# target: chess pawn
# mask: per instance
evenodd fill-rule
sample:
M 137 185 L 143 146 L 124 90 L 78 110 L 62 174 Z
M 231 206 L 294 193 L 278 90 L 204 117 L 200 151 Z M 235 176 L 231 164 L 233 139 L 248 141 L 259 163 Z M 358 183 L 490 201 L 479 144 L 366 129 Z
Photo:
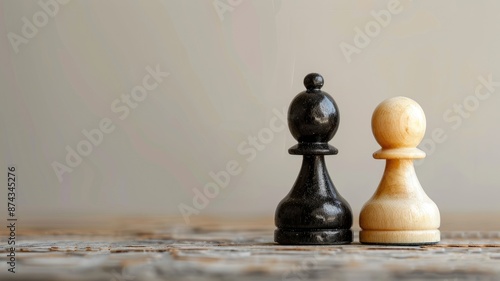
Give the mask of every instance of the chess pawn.
M 362 209 L 360 216 L 360 242 L 370 244 L 407 245 L 413 245 L 432 244 L 440 241 L 440 233 L 438 229 L 440 225 L 440 214 L 437 206 L 426 194 L 422 188 L 416 175 L 413 164 L 413 159 L 420 159 L 425 157 L 425 153 L 417 148 L 425 133 L 426 121 L 422 108 L 414 100 L 404 97 L 395 97 L 383 101 L 375 110 L 372 117 L 372 130 L 375 138 L 382 148 L 374 153 L 373 157 L 377 159 L 386 159 L 386 167 L 381 181 L 375 193 Z
M 302 245 L 315 244 L 344 244 L 352 242 L 352 213 L 349 205 L 336 190 L 327 171 L 324 156 L 337 154 L 337 149 L 327 143 L 335 134 L 339 125 L 339 115 L 337 105 L 331 96 L 321 90 L 323 83 L 323 77 L 315 72 L 305 76 L 304 83 L 307 90 L 300 93 L 291 102 L 288 113 L 288 125 L 293 136 L 299 143 L 288 150 L 290 154 L 303 155 L 302 166 L 297 179 L 290 192 L 278 205 L 275 214 L 275 223 L 277 227 L 275 234 L 275 241 L 280 244 Z

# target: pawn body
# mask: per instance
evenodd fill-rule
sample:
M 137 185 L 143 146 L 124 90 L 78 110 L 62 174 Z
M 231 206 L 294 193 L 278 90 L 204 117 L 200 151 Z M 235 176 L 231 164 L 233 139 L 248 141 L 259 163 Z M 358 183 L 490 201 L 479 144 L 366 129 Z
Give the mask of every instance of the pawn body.
M 332 97 L 320 90 L 324 80 L 319 74 L 311 73 L 305 77 L 304 82 L 307 90 L 298 94 L 294 99 L 289 107 L 288 118 L 289 130 L 299 143 L 288 150 L 290 154 L 303 155 L 302 166 L 296 181 L 288 195 L 278 204 L 275 214 L 275 223 L 277 227 L 275 231 L 275 242 L 280 244 L 299 245 L 328 244 L 344 244 L 352 242 L 352 213 L 349 205 L 337 191 L 328 173 L 324 159 L 324 155 L 333 155 L 338 153 L 336 148 L 327 143 L 335 134 L 339 124 L 339 116 L 337 106 Z
M 289 194 L 281 201 L 277 207 L 275 217 L 275 224 L 278 227 L 275 232 L 275 241 L 281 244 L 299 245 L 318 244 L 344 244 L 352 242 L 352 232 L 350 228 L 352 225 L 352 213 L 349 204 L 338 193 L 333 184 L 327 171 L 323 155 L 304 155 L 301 169 L 298 177 Z
M 425 115 L 420 106 L 413 100 L 403 97 L 396 97 L 384 101 L 376 108 L 372 118 L 372 130 L 377 141 L 383 148 L 373 154 L 375 159 L 386 159 L 386 167 L 381 181 L 374 195 L 363 207 L 360 214 L 360 242 L 371 244 L 410 245 L 432 244 L 440 241 L 440 233 L 438 229 L 440 224 L 440 214 L 437 206 L 426 194 L 419 182 L 413 166 L 413 159 L 425 158 L 425 153 L 417 148 L 425 133 Z

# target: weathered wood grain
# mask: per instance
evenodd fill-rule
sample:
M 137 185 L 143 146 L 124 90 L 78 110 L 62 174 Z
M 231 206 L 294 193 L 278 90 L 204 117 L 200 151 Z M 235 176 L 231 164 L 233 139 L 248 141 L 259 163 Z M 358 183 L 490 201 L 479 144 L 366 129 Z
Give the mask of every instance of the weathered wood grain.
M 491 215 L 469 225 L 466 216 L 443 217 L 442 241 L 438 245 L 416 247 L 370 246 L 357 243 L 339 246 L 280 246 L 273 242 L 273 221 L 244 219 L 236 220 L 202 218 L 187 226 L 177 218 L 137 218 L 71 219 L 48 222 L 41 220 L 27 221 L 20 226 L 18 235 L 16 275 L 7 272 L 6 255 L 7 251 L 6 232 L 2 230 L 0 244 L 0 280 L 237 280 L 421 280 L 425 279 L 466 280 L 500 280 L 500 229 L 497 216 Z

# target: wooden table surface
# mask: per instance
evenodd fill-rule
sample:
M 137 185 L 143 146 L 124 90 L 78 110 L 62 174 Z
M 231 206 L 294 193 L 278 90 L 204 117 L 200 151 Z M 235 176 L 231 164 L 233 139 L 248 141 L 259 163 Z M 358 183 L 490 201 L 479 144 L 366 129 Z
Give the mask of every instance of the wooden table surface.
M 8 252 L 7 233 L 4 227 L 0 232 L 0 280 L 103 280 L 107 281 L 146 280 L 380 280 L 500 280 L 500 216 L 493 214 L 481 215 L 455 215 L 442 217 L 442 242 L 436 245 L 414 247 L 362 245 L 358 243 L 357 229 L 355 226 L 355 241 L 352 245 L 332 246 L 281 246 L 273 243 L 273 218 L 257 219 L 242 218 L 234 219 L 200 218 L 188 225 L 178 218 L 157 217 L 98 218 L 20 219 L 17 226 L 16 249 L 16 274 L 8 272 L 7 256 Z

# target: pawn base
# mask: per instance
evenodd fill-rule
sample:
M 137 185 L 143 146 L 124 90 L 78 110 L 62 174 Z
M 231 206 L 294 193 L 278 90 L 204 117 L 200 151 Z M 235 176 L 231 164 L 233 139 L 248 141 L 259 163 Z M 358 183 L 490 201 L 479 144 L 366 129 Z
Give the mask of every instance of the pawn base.
M 392 245 L 422 245 L 435 244 L 440 241 L 440 230 L 422 230 L 400 231 L 389 231 L 367 230 L 362 230 L 359 234 L 360 243 L 367 244 Z
M 349 229 L 279 229 L 279 228 L 275 230 L 274 241 L 280 244 L 285 245 L 325 245 L 348 244 L 353 241 L 353 232 Z

